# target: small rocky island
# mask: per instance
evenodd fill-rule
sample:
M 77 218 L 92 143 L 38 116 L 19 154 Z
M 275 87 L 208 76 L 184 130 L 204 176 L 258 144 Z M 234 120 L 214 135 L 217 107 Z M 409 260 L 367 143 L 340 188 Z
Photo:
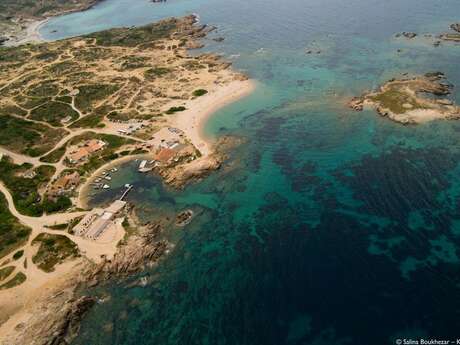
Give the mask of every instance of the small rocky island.
M 444 33 L 440 35 L 440 38 L 446 41 L 460 42 L 460 23 L 455 23 L 450 25 L 450 29 L 455 32 L 452 32 Z
M 437 47 L 441 44 L 441 41 L 460 42 L 460 23 L 454 23 L 450 25 L 451 31 L 446 32 L 439 34 L 425 34 L 420 37 L 427 39 L 431 39 L 430 38 L 434 40 L 433 45 Z M 402 32 L 395 35 L 396 38 L 400 38 L 402 37 L 411 40 L 416 38 L 420 36 L 414 32 Z
M 393 79 L 387 82 L 376 91 L 364 94 L 363 96 L 354 98 L 349 102 L 349 106 L 356 111 L 361 111 L 366 107 L 374 108 L 381 115 L 401 124 L 417 124 L 438 119 L 456 119 L 460 117 L 460 108 L 450 100 L 445 97 L 450 94 L 452 86 L 446 82 L 444 74 L 439 72 L 435 72 L 411 78 L 403 79 Z

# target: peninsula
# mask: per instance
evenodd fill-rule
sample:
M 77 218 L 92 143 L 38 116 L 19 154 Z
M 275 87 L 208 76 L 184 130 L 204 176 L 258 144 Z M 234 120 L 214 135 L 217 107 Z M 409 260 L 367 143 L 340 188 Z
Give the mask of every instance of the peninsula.
M 374 108 L 382 116 L 388 117 L 389 119 L 402 124 L 417 124 L 438 119 L 458 119 L 460 116 L 460 108 L 451 100 L 445 97 L 450 94 L 451 85 L 445 82 L 443 73 L 438 72 L 412 78 L 402 79 L 394 79 L 387 82 L 376 91 L 367 93 L 360 97 L 355 97 L 349 102 L 349 106 L 356 111 L 361 111 L 367 106 Z
M 80 281 L 94 281 L 100 273 L 105 276 L 135 271 L 147 262 L 155 262 L 167 249 L 169 245 L 158 237 L 162 227 L 157 223 L 141 227 L 123 197 L 133 186 L 126 185 L 126 193 L 105 208 L 88 209 L 84 197 L 88 189 L 110 188 L 111 175 L 117 172 L 116 164 L 136 158 L 143 158 L 142 170 L 159 174 L 171 186 L 179 188 L 192 179 L 200 178 L 219 166 L 222 158 L 202 133 L 203 122 L 212 113 L 224 105 L 248 94 L 255 86 L 246 76 L 232 71 L 228 62 L 213 54 L 189 55 L 188 50 L 202 46 L 200 40 L 213 28 L 197 24 L 194 15 L 177 19 L 172 18 L 142 27 L 114 29 L 60 41 L 0 48 L 0 252 L 0 338 L 8 344 L 23 344 L 35 340 L 69 337 L 78 325 L 73 323 L 93 301 L 74 298 L 75 287 Z

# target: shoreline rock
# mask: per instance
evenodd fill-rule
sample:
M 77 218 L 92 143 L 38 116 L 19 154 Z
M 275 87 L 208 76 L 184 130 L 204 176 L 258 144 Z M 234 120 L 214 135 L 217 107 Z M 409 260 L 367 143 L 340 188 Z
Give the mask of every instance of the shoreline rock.
M 454 23 L 450 25 L 450 28 L 455 31 L 459 33 L 460 33 L 460 23 Z

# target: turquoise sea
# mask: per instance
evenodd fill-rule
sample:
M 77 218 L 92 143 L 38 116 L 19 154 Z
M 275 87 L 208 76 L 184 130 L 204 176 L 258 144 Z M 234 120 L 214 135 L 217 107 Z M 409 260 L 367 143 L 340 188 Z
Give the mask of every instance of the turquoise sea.
M 207 38 L 205 50 L 221 53 L 259 83 L 253 95 L 222 110 L 212 117 L 206 127 L 208 136 L 236 135 L 244 143 L 231 152 L 223 169 L 180 192 L 169 189 L 156 177 L 137 174 L 134 163 L 123 166 L 115 182 L 119 189 L 95 196 L 93 203 L 106 202 L 128 182 L 136 186 L 128 198 L 147 219 L 191 208 L 198 214 L 186 228 L 168 228 L 164 235 L 175 245 L 172 251 L 155 267 L 131 279 L 96 288 L 90 292 L 111 297 L 91 310 L 74 345 L 184 344 L 311 345 L 349 344 L 368 345 L 394 344 L 396 339 L 421 337 L 454 340 L 460 336 L 460 121 L 439 121 L 416 126 L 400 126 L 369 111 L 356 113 L 345 107 L 348 99 L 406 72 L 413 74 L 442 70 L 455 86 L 451 98 L 460 103 L 460 45 L 443 43 L 438 49 L 422 34 L 448 31 L 449 24 L 460 20 L 459 0 L 233 0 L 175 0 L 157 4 L 146 0 L 105 0 L 93 9 L 52 19 L 40 32 L 48 39 L 57 39 L 117 26 L 141 25 L 164 17 L 198 13 L 201 22 L 219 27 L 210 37 L 226 37 L 221 44 Z M 415 31 L 421 35 L 415 40 L 395 39 L 394 34 L 404 31 Z M 144 275 L 151 282 L 144 288 L 131 284 Z

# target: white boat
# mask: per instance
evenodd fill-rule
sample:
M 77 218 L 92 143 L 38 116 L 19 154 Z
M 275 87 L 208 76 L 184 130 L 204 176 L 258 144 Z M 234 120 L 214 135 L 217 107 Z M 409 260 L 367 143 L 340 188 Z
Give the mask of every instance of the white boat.
M 110 181 L 111 179 L 111 177 L 110 176 L 106 176 L 105 179 Z
M 139 166 L 139 169 L 142 169 L 146 167 L 147 161 L 148 160 L 142 160 Z
M 138 171 L 141 172 L 147 172 L 153 169 L 148 167 L 147 166 L 147 162 L 148 164 L 147 160 L 142 160 L 142 161 L 139 166 Z
M 108 189 L 111 187 L 109 185 L 105 184 L 103 185 L 103 189 Z

